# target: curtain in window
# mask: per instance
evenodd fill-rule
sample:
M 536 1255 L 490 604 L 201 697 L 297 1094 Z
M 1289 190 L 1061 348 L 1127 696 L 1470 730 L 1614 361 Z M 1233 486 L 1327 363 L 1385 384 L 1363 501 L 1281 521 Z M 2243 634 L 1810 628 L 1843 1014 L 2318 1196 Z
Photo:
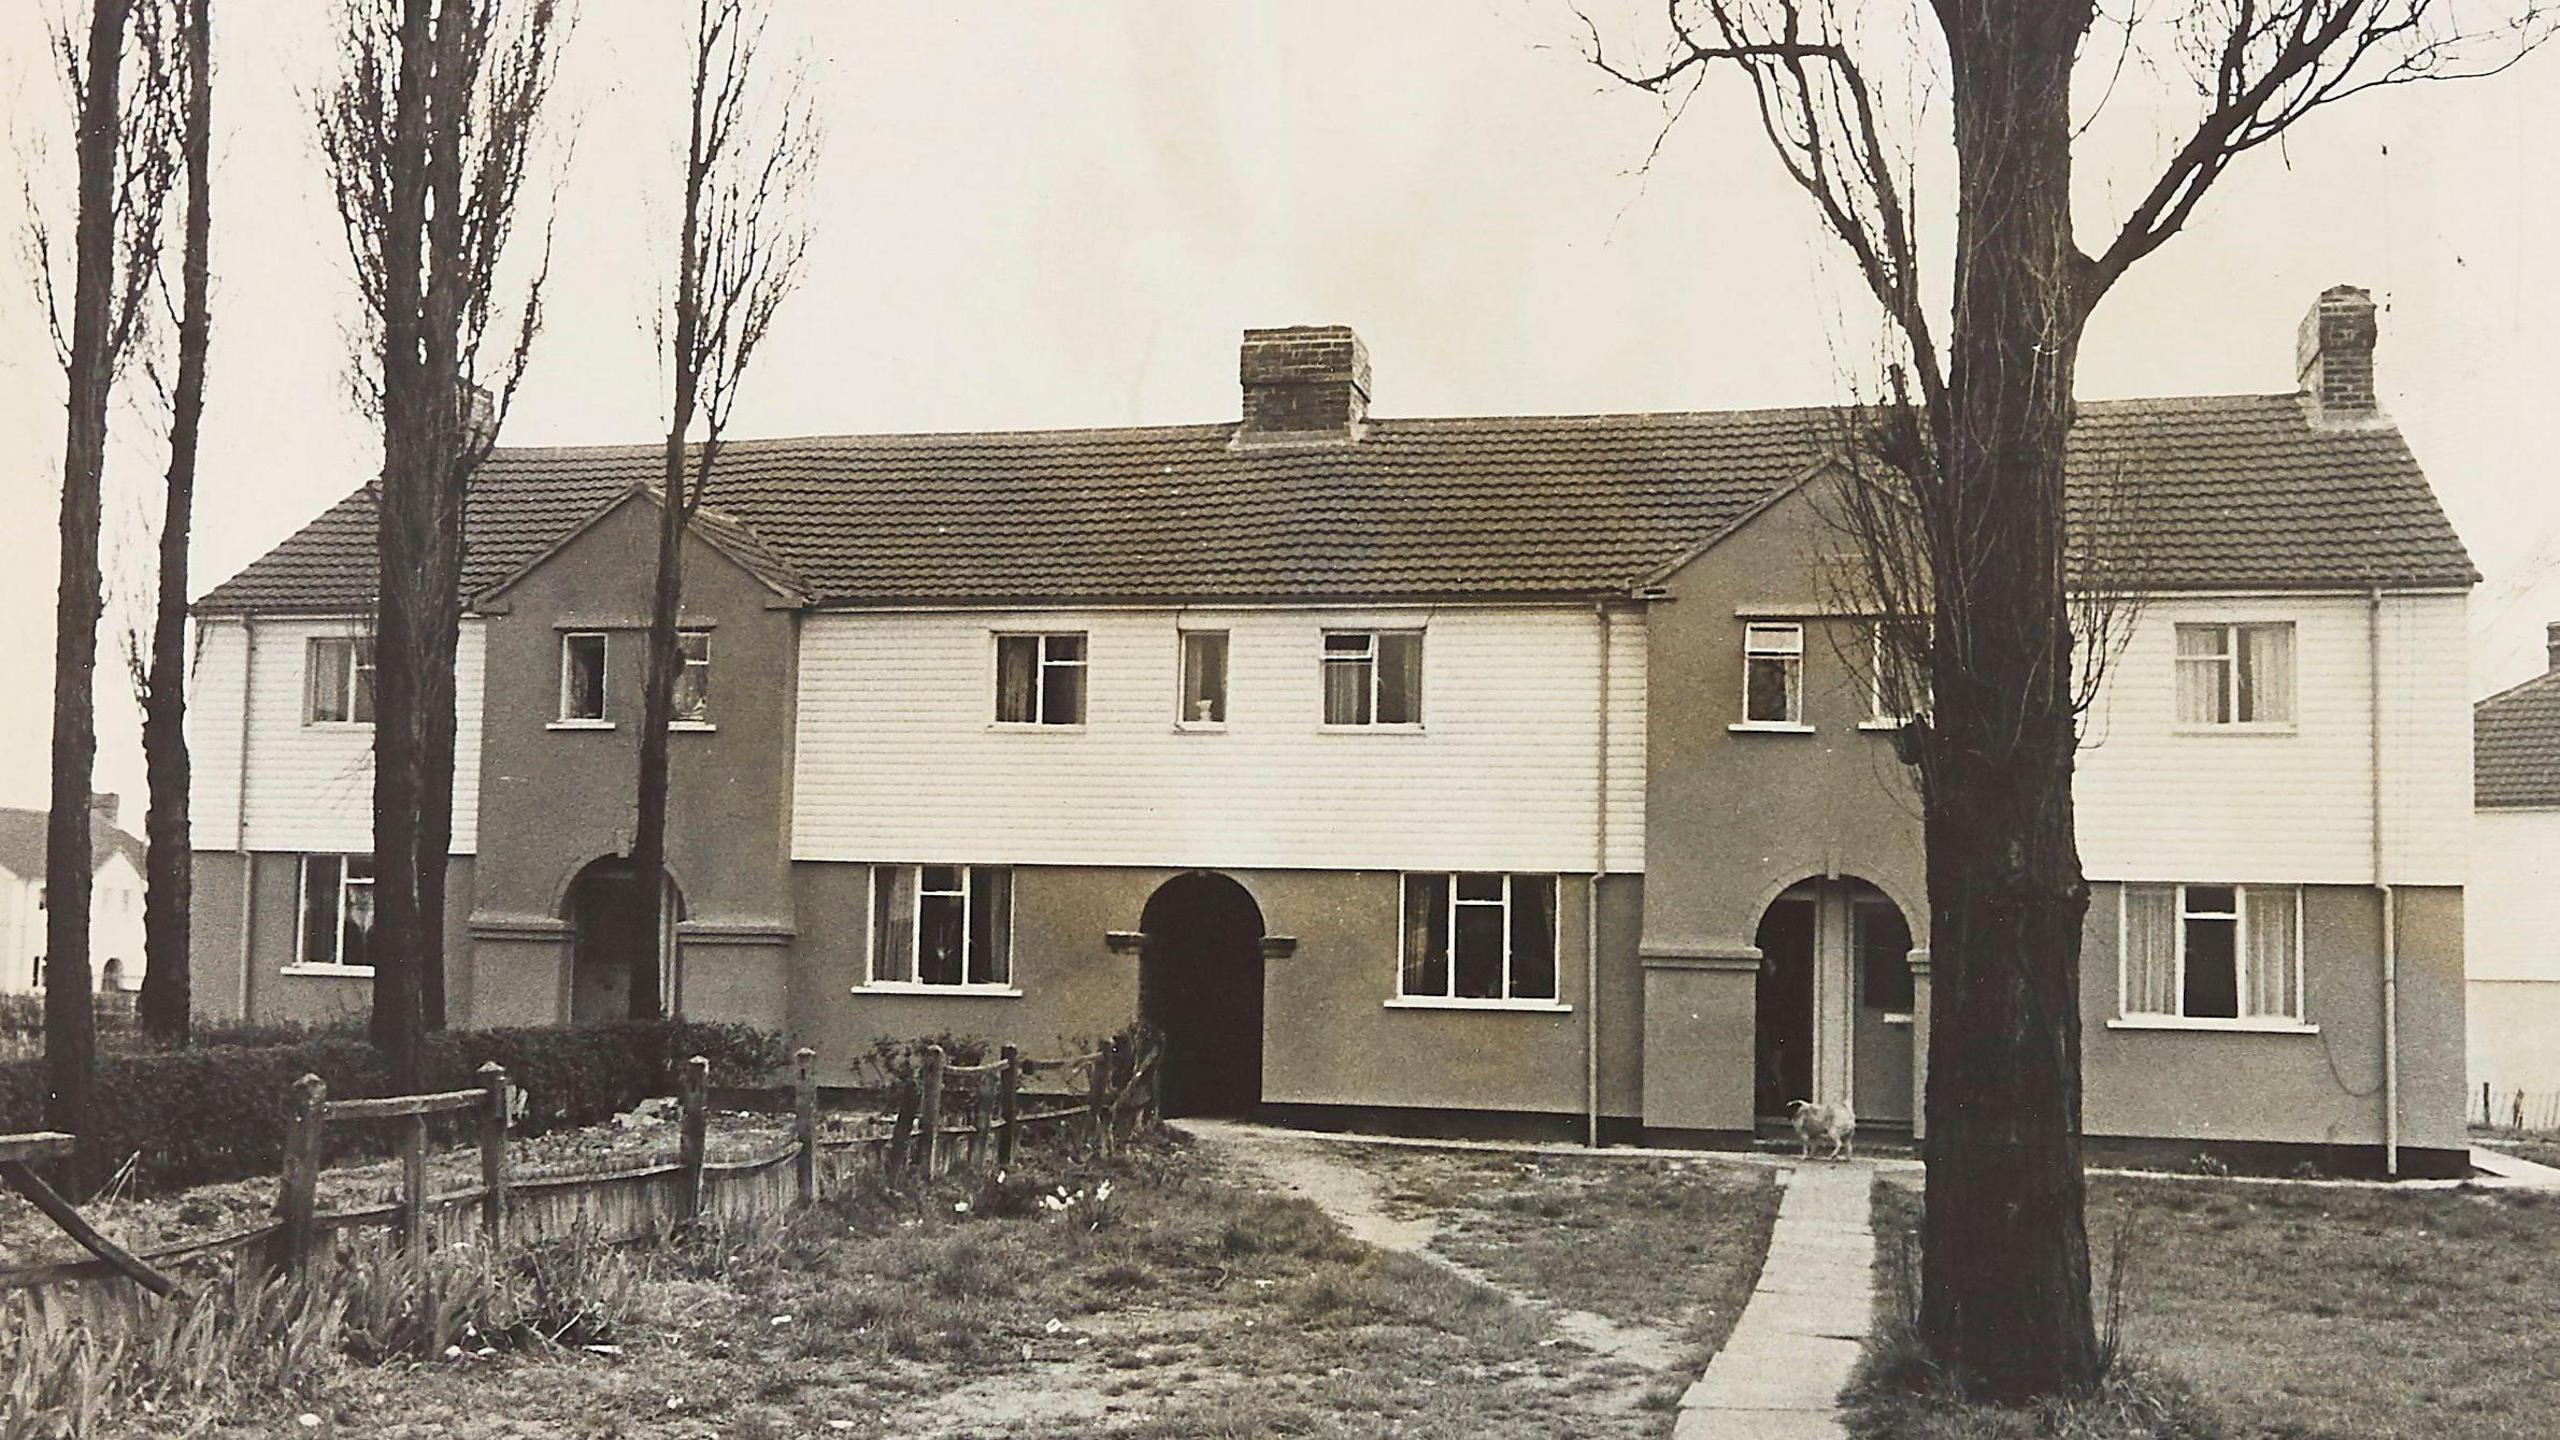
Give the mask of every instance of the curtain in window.
M 2293 652 L 2294 629 L 2289 623 L 2243 627 L 2240 661 L 2240 720 L 2281 723 L 2293 720 L 2295 680 Z
M 971 872 L 970 893 L 970 932 L 968 984 L 1005 984 L 1009 982 L 1010 918 L 1010 869 L 1002 867 L 974 867 Z
M 1370 684 L 1374 663 L 1366 655 L 1346 656 L 1328 653 L 1324 663 L 1324 723 L 1331 725 L 1363 725 L 1371 723 Z
M 2163 886 L 2127 886 L 2123 892 L 2125 947 L 2123 962 L 2123 1007 L 2126 1014 L 2177 1014 L 2179 1010 L 2176 969 L 2176 942 L 2178 919 L 2175 889 Z
M 1551 876 L 1516 875 L 1511 878 L 1510 923 L 1510 993 L 1513 998 L 1551 1000 L 1558 997 L 1556 950 L 1556 878 Z
M 2225 722 L 2226 680 L 2225 630 L 2222 626 L 2181 625 L 2176 628 L 2177 723 L 2184 725 L 2205 725 Z
M 676 677 L 672 714 L 678 720 L 700 722 L 708 719 L 710 670 L 707 632 L 679 632 L 678 649 L 680 664 Z
M 353 718 L 349 692 L 349 658 L 346 641 L 321 638 L 310 641 L 306 652 L 310 691 L 309 718 L 314 721 L 343 721 Z
M 1037 636 L 1000 636 L 997 641 L 997 718 L 999 722 L 1028 723 L 1037 719 L 1036 696 L 1039 677 L 1039 644 Z
M 1403 964 L 1400 993 L 1409 996 L 1446 996 L 1448 992 L 1448 876 L 1408 875 L 1404 884 L 1404 925 Z
M 1423 636 L 1418 633 L 1389 633 L 1378 636 L 1377 722 L 1381 724 L 1417 724 L 1421 722 L 1422 660 Z
M 314 856 L 303 858 L 301 907 L 302 945 L 299 961 L 306 964 L 337 964 L 340 915 L 341 862 L 337 856 Z
M 1179 720 L 1190 723 L 1213 724 L 1225 722 L 1228 637 L 1225 632 L 1185 632 L 1182 637 L 1183 683 Z
M 912 951 L 915 915 L 914 870 L 906 866 L 883 866 L 874 868 L 874 918 L 871 979 L 881 982 L 908 982 L 913 980 Z
M 2292 1018 L 2300 1014 L 2296 983 L 2298 943 L 2297 892 L 2293 886 L 2250 887 L 2244 895 L 2245 917 L 2244 993 L 2247 1011 L 2249 1015 Z

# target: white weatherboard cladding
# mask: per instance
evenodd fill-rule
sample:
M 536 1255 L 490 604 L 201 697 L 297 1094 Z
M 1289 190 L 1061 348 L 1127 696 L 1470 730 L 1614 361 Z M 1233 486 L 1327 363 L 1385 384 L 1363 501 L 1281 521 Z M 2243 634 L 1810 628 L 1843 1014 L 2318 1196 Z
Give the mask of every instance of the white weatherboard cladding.
M 247 649 L 244 625 L 236 621 L 198 621 L 189 678 L 185 722 L 191 777 L 189 808 L 192 847 L 199 850 L 231 849 L 238 839 L 242 686 Z
M 2560 982 L 2560 810 L 2481 810 L 2475 816 L 2465 920 L 2466 970 L 2472 980 L 2527 980 Z
M 796 859 L 1588 872 L 1595 859 L 1601 704 L 1599 622 L 1589 609 L 1562 608 L 821 614 L 807 618 L 801 634 L 793 847 Z M 1321 637 L 1327 629 L 1425 629 L 1422 731 L 1332 731 L 1321 727 Z M 1082 728 L 1043 730 L 994 726 L 993 633 L 1076 630 L 1089 636 L 1087 716 Z M 1642 867 L 1644 645 L 1640 618 L 1613 618 L 1610 868 Z M 1223 733 L 1177 729 L 1179 627 L 1229 631 L 1229 722 Z
M 2373 879 L 2369 601 L 2361 595 L 2227 598 L 2162 597 L 2147 601 L 2085 724 L 2075 794 L 2084 871 L 2100 880 L 2370 883 Z M 2465 596 L 2385 595 L 2381 608 L 2382 754 L 2385 879 L 2398 884 L 2459 885 L 2464 879 L 2470 808 L 2470 749 Z M 2176 723 L 2174 633 L 2176 624 L 2290 621 L 2296 626 L 2297 719 L 2289 734 L 2180 729 Z
M 318 637 L 364 633 L 358 619 L 257 621 L 253 626 L 248 727 L 247 846 L 253 850 L 315 853 L 370 852 L 374 731 L 370 725 L 305 724 L 309 641 Z M 197 848 L 232 848 L 240 721 L 238 639 L 239 625 L 213 625 L 198 674 L 229 686 L 219 697 L 213 684 L 200 683 L 190 708 L 191 736 L 211 743 L 194 757 Z M 481 622 L 467 618 L 461 626 L 456 661 L 456 747 L 451 854 L 476 851 L 477 792 L 486 636 Z

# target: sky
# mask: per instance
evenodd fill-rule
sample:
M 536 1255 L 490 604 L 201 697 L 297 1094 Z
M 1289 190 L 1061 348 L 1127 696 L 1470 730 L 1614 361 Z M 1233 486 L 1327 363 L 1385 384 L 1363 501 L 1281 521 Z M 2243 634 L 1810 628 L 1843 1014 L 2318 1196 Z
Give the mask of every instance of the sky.
M 1236 416 L 1235 345 L 1245 326 L 1344 322 L 1369 344 L 1380 416 L 1719 409 L 1832 401 L 1872 354 L 1873 309 L 1774 160 L 1731 78 L 1707 86 L 1666 133 L 1661 105 L 1597 74 L 1568 0 L 1237 0 L 1056 6 L 966 0 L 777 0 L 775 52 L 804 56 L 828 145 L 805 202 L 815 231 L 805 275 L 748 380 L 734 436 L 1207 422 Z M 2542 622 L 2560 618 L 2560 508 L 2540 443 L 2560 378 L 2560 286 L 2548 262 L 2560 201 L 2560 50 L 2490 80 L 2360 96 L 2238 162 L 2184 233 L 2122 281 L 2089 326 L 2078 375 L 2084 397 L 2290 391 L 2296 322 L 2326 285 L 2366 285 L 2382 305 L 2378 384 L 2486 579 L 2473 597 L 2472 688 L 2483 695 L 2543 669 Z M 380 450 L 348 387 L 355 295 L 310 127 L 311 95 L 331 74 L 330 5 L 273 0 L 217 6 L 214 327 L 190 589 L 201 594 L 363 482 Z M 665 402 L 654 340 L 682 110 L 688 0 L 586 0 L 566 43 L 552 126 L 557 221 L 545 320 L 504 444 L 635 443 L 663 434 Z M 0 139 L 26 183 L 0 194 L 0 609 L 1 806 L 45 804 L 63 389 L 23 241 L 30 213 L 69 214 L 69 105 L 46 51 L 45 24 L 65 0 L 0 6 Z M 121 671 L 127 631 L 145 614 L 165 422 L 138 384 L 120 399 L 108 482 L 110 619 L 101 636 L 99 789 L 119 791 L 140 829 L 139 722 Z M 2075 208 L 2085 248 L 2098 248 L 2190 113 L 2177 76 L 2128 66 L 2079 146 Z M 1945 236 L 1944 118 L 1925 65 L 1887 67 L 1913 147 L 1924 238 Z M 1625 0 L 1593 10 L 1603 36 L 1633 59 L 1659 31 L 1659 5 Z

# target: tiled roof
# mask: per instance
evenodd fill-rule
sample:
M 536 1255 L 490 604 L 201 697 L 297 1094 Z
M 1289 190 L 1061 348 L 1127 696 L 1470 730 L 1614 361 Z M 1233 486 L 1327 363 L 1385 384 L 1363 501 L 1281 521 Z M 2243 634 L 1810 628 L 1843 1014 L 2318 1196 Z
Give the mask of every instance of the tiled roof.
M 1555 597 L 1624 589 L 1717 533 L 1834 447 L 1835 411 L 1781 410 L 1615 416 L 1372 420 L 1354 444 L 1236 447 L 1234 425 L 978 434 L 834 437 L 730 442 L 711 496 L 815 602 L 845 604 Z M 2100 496 L 2145 529 L 2145 571 L 2157 588 L 2470 585 L 2477 575 L 2396 430 L 2313 428 L 2293 395 L 2085 403 L 2070 455 L 2075 501 L 2084 510 Z M 466 589 L 474 595 L 540 554 L 622 491 L 657 474 L 662 452 L 642 447 L 498 450 L 480 473 L 471 507 Z M 205 597 L 198 609 L 325 612 L 365 609 L 372 591 L 370 496 L 361 490 Z
M 47 812 L 24 809 L 0 808 L 0 868 L 25 880 L 45 877 L 47 866 Z M 101 866 L 119 850 L 127 855 L 137 870 L 144 869 L 146 851 L 144 842 L 93 811 L 91 818 L 91 839 L 93 866 Z
M 2475 707 L 2473 773 L 2476 808 L 2560 808 L 2560 671 L 2552 671 L 2480 701 Z

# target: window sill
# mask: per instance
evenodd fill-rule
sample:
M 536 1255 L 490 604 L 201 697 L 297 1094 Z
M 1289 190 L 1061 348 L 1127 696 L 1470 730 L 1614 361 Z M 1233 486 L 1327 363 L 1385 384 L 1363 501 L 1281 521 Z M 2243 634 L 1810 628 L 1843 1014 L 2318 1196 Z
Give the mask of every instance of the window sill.
M 2278 1018 L 2242 1018 L 2238 1019 L 2139 1015 L 2109 1018 L 2107 1028 L 2117 1030 L 2184 1031 L 2210 1033 L 2243 1033 L 2297 1035 L 2318 1035 L 2320 1031 L 2318 1024 Z
M 1397 723 L 1377 723 L 1373 724 L 1319 724 L 1318 729 L 1319 734 L 1336 735 L 1395 735 L 1418 736 L 1426 733 L 1424 725 L 1417 723 L 1407 724 Z
M 1889 733 L 1907 729 L 1913 722 L 1909 719 L 1872 718 L 1858 723 L 1857 728 L 1862 731 Z
M 2291 737 L 2299 734 L 2298 726 L 2294 724 L 2233 723 L 2214 725 L 2172 725 L 2171 734 L 2179 736 L 2208 737 L 2230 737 L 2245 736 L 2268 737 Z
M 1451 1011 L 1481 1011 L 1565 1014 L 1573 1011 L 1571 1004 L 1550 1000 L 1508 999 L 1485 999 L 1423 996 L 1418 997 L 1396 996 L 1385 1001 L 1382 1008 Z
M 359 978 L 371 978 L 375 973 L 374 967 L 366 965 L 295 963 L 281 967 L 279 973 L 288 976 L 313 976 Z
M 370 732 L 375 728 L 375 721 L 330 720 L 306 719 L 303 723 L 305 729 L 329 731 L 347 731 Z
M 849 988 L 852 995 L 890 995 L 962 998 L 1020 998 L 1024 993 L 1017 986 L 988 984 L 964 985 L 931 984 L 911 982 L 869 982 Z
M 1748 733 L 1809 735 L 1817 733 L 1816 727 L 1806 724 L 1783 722 L 1755 722 L 1747 721 L 1730 724 L 1727 728 L 1731 733 Z
M 1082 734 L 1087 727 L 1083 722 L 1068 724 L 1055 724 L 1036 722 L 1017 722 L 993 721 L 986 727 L 990 732 L 1020 734 Z
M 1224 734 L 1229 729 L 1225 722 L 1191 721 L 1176 721 L 1173 727 L 1177 733 L 1206 734 Z
M 547 722 L 545 728 L 551 731 L 610 731 L 616 728 L 615 723 L 609 720 L 564 719 Z
M 1879 1015 L 1878 1020 L 1884 1025 L 1894 1027 L 1911 1027 L 1914 1023 L 1914 1017 L 1911 1013 L 1890 1012 Z
M 716 733 L 719 728 L 716 723 L 707 721 L 678 721 L 670 721 L 668 728 L 671 733 Z

